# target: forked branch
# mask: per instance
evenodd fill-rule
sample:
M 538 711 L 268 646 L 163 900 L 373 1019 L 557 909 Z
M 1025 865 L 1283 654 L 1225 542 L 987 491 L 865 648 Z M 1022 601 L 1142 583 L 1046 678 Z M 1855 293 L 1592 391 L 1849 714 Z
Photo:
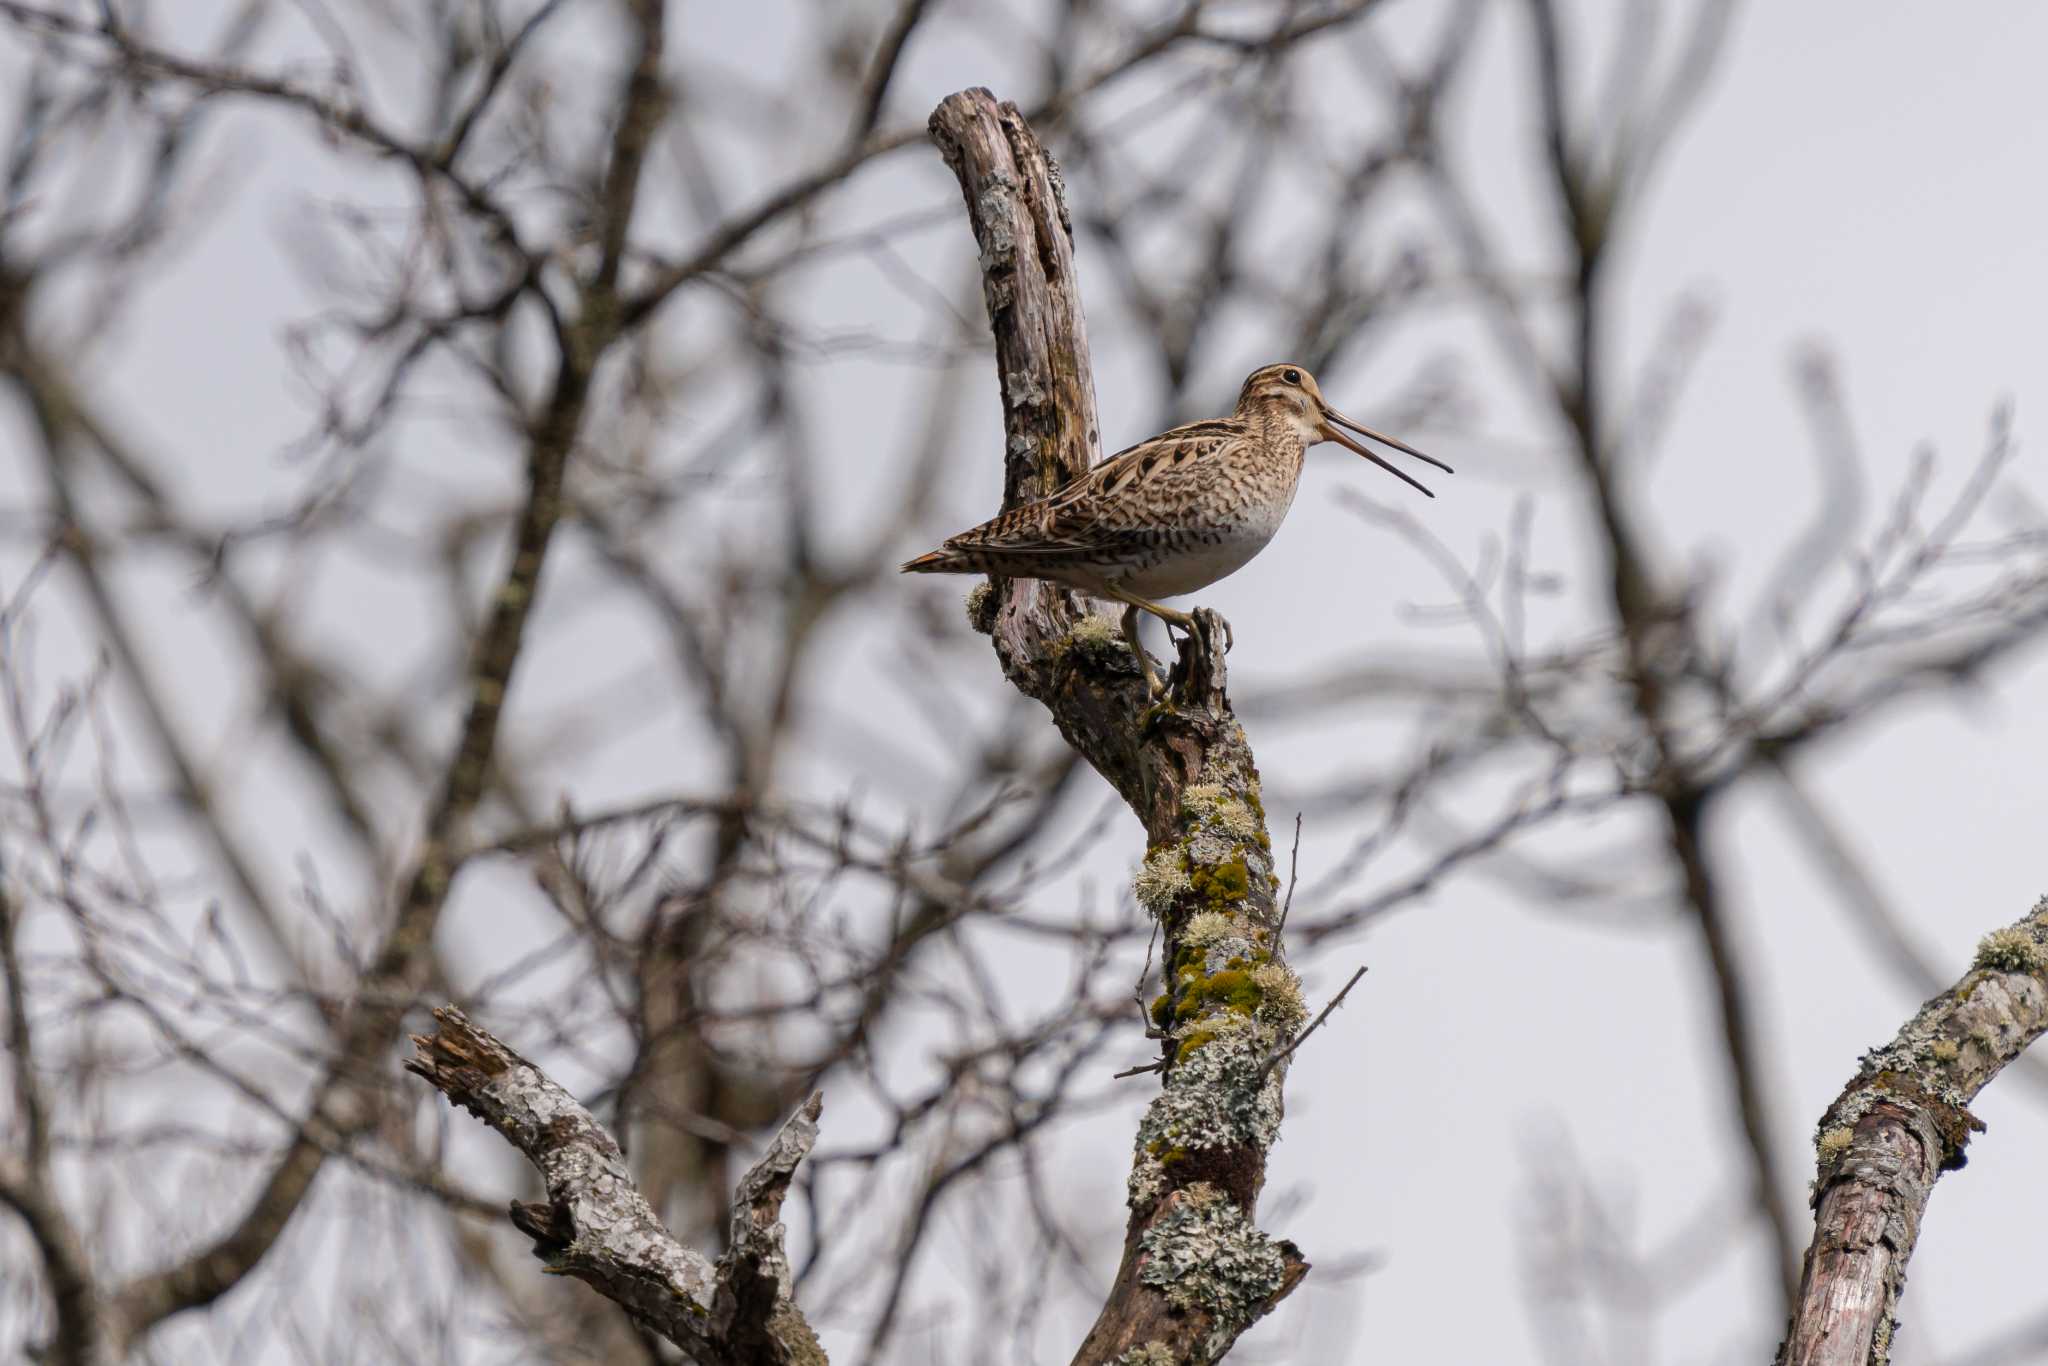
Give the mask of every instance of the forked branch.
M 636 1187 L 619 1146 L 585 1107 L 536 1067 L 454 1008 L 436 1009 L 437 1032 L 411 1038 L 418 1055 L 405 1064 L 524 1153 L 546 1182 L 547 1202 L 512 1203 L 511 1216 L 550 1271 L 577 1278 L 618 1304 L 637 1322 L 680 1348 L 702 1366 L 822 1366 L 827 1358 L 792 1297 L 792 1276 L 779 1215 L 794 1169 L 816 1142 L 822 1097 L 814 1093 L 787 1122 L 736 1192 L 729 1250 L 715 1262 L 675 1241 Z

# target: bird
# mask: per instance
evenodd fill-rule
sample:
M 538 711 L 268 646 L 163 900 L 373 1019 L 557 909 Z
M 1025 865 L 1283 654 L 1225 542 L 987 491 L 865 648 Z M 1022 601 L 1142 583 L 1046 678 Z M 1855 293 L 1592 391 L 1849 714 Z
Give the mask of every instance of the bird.
M 1334 440 L 1433 498 L 1433 491 L 1354 438 L 1364 437 L 1451 473 L 1446 463 L 1342 415 L 1326 402 L 1314 377 L 1301 365 L 1283 362 L 1258 368 L 1245 379 L 1231 417 L 1181 425 L 1116 453 L 1046 497 L 1018 505 L 901 565 L 900 572 L 996 574 L 1050 582 L 1124 604 L 1121 630 L 1138 663 L 1149 699 L 1160 699 L 1165 691 L 1138 639 L 1140 611 L 1188 632 L 1196 629 L 1192 615 L 1157 602 L 1203 589 L 1243 567 L 1273 539 L 1295 496 L 1308 448 Z

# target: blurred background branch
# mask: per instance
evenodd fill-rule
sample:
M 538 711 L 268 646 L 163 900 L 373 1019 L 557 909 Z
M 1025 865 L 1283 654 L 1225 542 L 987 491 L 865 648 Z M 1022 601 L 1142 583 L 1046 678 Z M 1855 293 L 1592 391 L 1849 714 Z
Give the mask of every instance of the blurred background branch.
M 606 1300 L 536 1272 L 501 1210 L 540 1189 L 502 1144 L 400 1080 L 400 1040 L 444 1000 L 535 1060 L 618 1138 L 634 1180 L 676 1239 L 715 1258 L 731 1233 L 736 1179 L 805 1095 L 826 1092 L 834 1121 L 783 1206 L 797 1298 L 834 1360 L 1030 1363 L 1085 1338 L 1125 1252 L 1128 1159 L 1163 1040 L 1131 998 L 1163 957 L 1132 880 L 1183 812 L 1100 776 L 996 667 L 954 595 L 892 566 L 1012 495 L 978 256 L 923 121 L 944 93 L 983 83 L 1010 95 L 1060 166 L 1097 398 L 1064 463 L 1222 407 L 1249 368 L 1284 356 L 1313 368 L 1335 401 L 1458 465 L 1457 491 L 1418 517 L 1379 506 L 1318 462 L 1278 545 L 1204 599 L 1237 627 L 1230 695 L 1269 820 L 1303 828 L 1286 947 L 1313 1007 L 1371 956 L 1368 982 L 1288 1061 L 1289 1141 L 1260 1159 L 1258 1221 L 1317 1265 L 1232 1359 L 1763 1360 L 1808 1243 L 1797 1145 L 1856 1050 L 1952 975 L 1982 926 L 1945 908 L 2038 893 L 2031 834 L 2048 531 L 2022 462 L 2036 221 L 2018 28 L 1693 1 L 1472 0 L 1428 8 L 1349 0 L 886 0 L 692 8 L 645 0 L 244 0 L 222 7 L 0 0 L 0 962 L 8 1046 L 0 1105 L 0 1351 L 63 1360 L 676 1360 L 673 1349 Z M 1897 1362 L 2026 1359 L 2028 1268 L 1999 1230 L 2048 1207 L 2025 1162 L 2048 1122 L 2028 1062 L 1972 1105 L 1996 1129 L 1922 1241 Z M 1520 1267 L 1524 1316 L 1446 1314 L 1457 1285 L 1506 1286 Z

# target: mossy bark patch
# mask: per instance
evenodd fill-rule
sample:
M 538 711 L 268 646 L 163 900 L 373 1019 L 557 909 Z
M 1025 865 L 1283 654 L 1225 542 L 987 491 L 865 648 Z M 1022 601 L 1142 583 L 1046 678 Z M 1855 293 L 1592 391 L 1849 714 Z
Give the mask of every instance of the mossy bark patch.
M 1195 867 L 1189 874 L 1192 891 L 1213 907 L 1244 901 L 1250 892 L 1250 873 L 1244 858 L 1238 857 L 1212 867 Z

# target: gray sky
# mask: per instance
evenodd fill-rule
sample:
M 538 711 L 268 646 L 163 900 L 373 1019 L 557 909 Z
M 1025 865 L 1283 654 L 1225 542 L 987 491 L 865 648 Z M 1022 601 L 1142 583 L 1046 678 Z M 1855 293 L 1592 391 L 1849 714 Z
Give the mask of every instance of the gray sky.
M 1746 6 L 1725 64 L 1646 201 L 1619 279 L 1624 349 L 1639 352 L 1683 295 L 1709 301 L 1715 325 L 1644 495 L 1662 531 L 1665 566 L 1712 568 L 1725 601 L 1746 605 L 1811 513 L 1821 485 L 1790 372 L 1798 348 L 1816 341 L 1835 354 L 1864 462 L 1866 522 L 1882 514 L 1922 442 L 1938 449 L 1937 505 L 1975 463 L 1994 402 L 2014 399 L 2023 449 L 2048 397 L 2040 330 L 2048 283 L 2039 73 L 2048 9 L 1836 4 Z M 1692 1237 L 1742 1189 L 1711 1016 L 1687 922 L 1616 931 L 1535 912 L 1468 875 L 1352 942 L 1325 944 L 1297 963 L 1316 999 L 1371 964 L 1349 1006 L 1296 1059 L 1262 1222 L 1326 1268 L 1370 1253 L 1371 1274 L 1345 1281 L 1319 1274 L 1244 1342 L 1247 1360 L 1534 1362 L 1524 1298 L 1533 1170 L 1563 1155 L 1632 1211 L 1625 1237 L 1684 1266 L 1712 1259 L 1613 1359 L 1697 1363 L 1765 1360 L 1781 1326 L 1751 1307 L 1768 1274 L 1757 1231 L 1744 1227 L 1734 1252 Z M 278 337 L 313 304 L 294 244 L 309 198 L 366 191 L 364 180 L 266 128 L 232 119 L 215 134 L 228 207 L 160 279 L 114 355 L 110 376 L 196 503 L 242 508 L 280 498 L 300 477 L 276 456 L 308 416 Z M 1809 757 L 1804 770 L 1937 963 L 1959 974 L 1976 939 L 2048 891 L 2039 852 L 2046 665 L 2035 657 L 1962 700 L 1916 704 Z M 1767 1083 L 1795 1197 L 1812 1172 L 1806 1136 L 1863 1051 L 1886 1040 L 1918 1000 L 1852 930 L 1765 792 L 1723 812 L 1743 950 L 1769 1045 Z M 1249 709 L 1265 688 L 1334 663 L 1433 642 L 1400 609 L 1447 596 L 1417 555 L 1332 502 L 1339 487 L 1398 503 L 1408 491 L 1332 447 L 1317 452 L 1284 534 L 1255 564 L 1200 597 L 1236 623 L 1232 694 Z M 1900 1366 L 1930 1364 L 2044 1308 L 2029 1231 L 2048 1221 L 2043 1090 L 2006 1077 L 1974 1108 L 1989 1124 L 1965 1170 L 1941 1182 L 1912 1269 Z M 520 682 L 514 743 L 537 742 L 553 709 L 602 691 L 648 718 L 559 761 L 579 805 L 697 785 L 693 719 L 664 703 L 634 614 L 574 599 L 575 556 L 550 569 L 559 617 Z M 1569 576 L 1568 594 L 1537 619 L 1554 640 L 1572 636 L 1597 590 L 1553 455 L 1496 369 L 1475 425 L 1411 437 L 1459 467 L 1433 504 L 1404 503 L 1469 560 L 1534 495 L 1538 561 Z M 933 373 L 855 355 L 808 368 L 819 468 L 843 493 L 848 526 L 918 432 Z M 1518 7 L 1494 7 L 1483 68 L 1466 80 L 1463 121 L 1497 236 L 1522 260 L 1551 216 L 1525 179 L 1536 133 L 1517 56 Z M 411 579 L 369 555 L 323 567 L 308 629 L 390 683 L 443 618 L 408 595 Z M 134 574 L 129 579 L 210 749 L 232 750 L 236 699 L 218 649 L 189 633 L 190 581 Z M 503 497 L 515 471 L 466 440 L 459 411 L 417 416 L 381 507 L 401 519 L 408 497 Z M 1279 842 L 1299 794 L 1402 752 L 1384 732 L 1253 726 Z M 272 752 L 246 759 L 231 798 L 288 885 L 298 853 L 314 855 L 332 896 L 361 894 Z M 1150 1081 L 1129 1081 L 1127 1100 L 1061 1135 L 1075 1206 L 1095 1216 L 1103 1275 L 1117 1257 L 1130 1134 Z M 1000 426 L 986 360 L 957 372 L 967 395 L 935 536 L 986 517 L 998 499 Z M 890 109 L 905 121 L 961 86 L 1008 87 L 1001 46 L 951 26 L 915 47 Z M 811 700 L 821 723 L 858 695 L 865 724 L 918 731 L 887 645 L 842 620 L 831 637 L 849 672 Z M 688 42 L 769 83 L 800 5 L 689 6 Z M 1333 401 L 1368 422 L 1442 348 L 1472 341 L 1471 328 L 1445 322 L 1413 329 L 1413 347 L 1320 376 Z M 1106 448 L 1148 436 L 1161 417 L 1129 392 L 1128 322 L 1113 299 L 1090 296 Z M 956 201 L 936 154 L 897 155 L 826 210 L 845 224 Z M 803 308 L 819 328 L 866 326 L 900 340 L 895 286 L 846 263 L 819 270 Z M 464 882 L 448 936 L 480 955 L 519 948 L 521 876 L 508 870 Z M 862 773 L 858 749 L 792 762 L 787 785 L 826 798 L 857 782 L 885 803 L 905 801 L 916 775 Z M 1122 812 L 1111 838 L 1047 898 L 1122 895 L 1140 840 Z M 926 233 L 918 273 L 955 295 L 972 259 L 965 223 Z M 1206 359 L 1199 405 L 1221 413 L 1270 338 L 1247 334 L 1237 354 Z M 1006 685 L 985 651 L 948 680 L 964 709 L 993 715 Z M 1305 885 L 1356 835 L 1310 822 L 1301 849 Z M 855 1142 L 868 1115 L 856 1095 L 828 1096 L 826 1144 Z M 929 1305 L 972 1295 L 944 1258 L 929 1257 L 918 1294 Z M 43 624 L 50 677 L 82 646 L 52 617 Z M 1388 6 L 1392 34 L 1429 31 L 1432 6 Z M 11 457 L 0 468 L 9 504 L 37 479 Z M 915 1070 L 942 1041 L 900 1037 L 900 1066 Z M 1039 1360 L 1064 1359 L 1083 1324 L 1038 1344 Z M 761 187 L 810 162 L 813 149 L 757 171 Z M 906 579 L 901 594 L 956 595 L 966 584 Z M 1341 82 L 1325 97 L 1335 119 L 1352 116 Z M 1391 881 L 1395 868 L 1374 866 L 1359 889 Z

